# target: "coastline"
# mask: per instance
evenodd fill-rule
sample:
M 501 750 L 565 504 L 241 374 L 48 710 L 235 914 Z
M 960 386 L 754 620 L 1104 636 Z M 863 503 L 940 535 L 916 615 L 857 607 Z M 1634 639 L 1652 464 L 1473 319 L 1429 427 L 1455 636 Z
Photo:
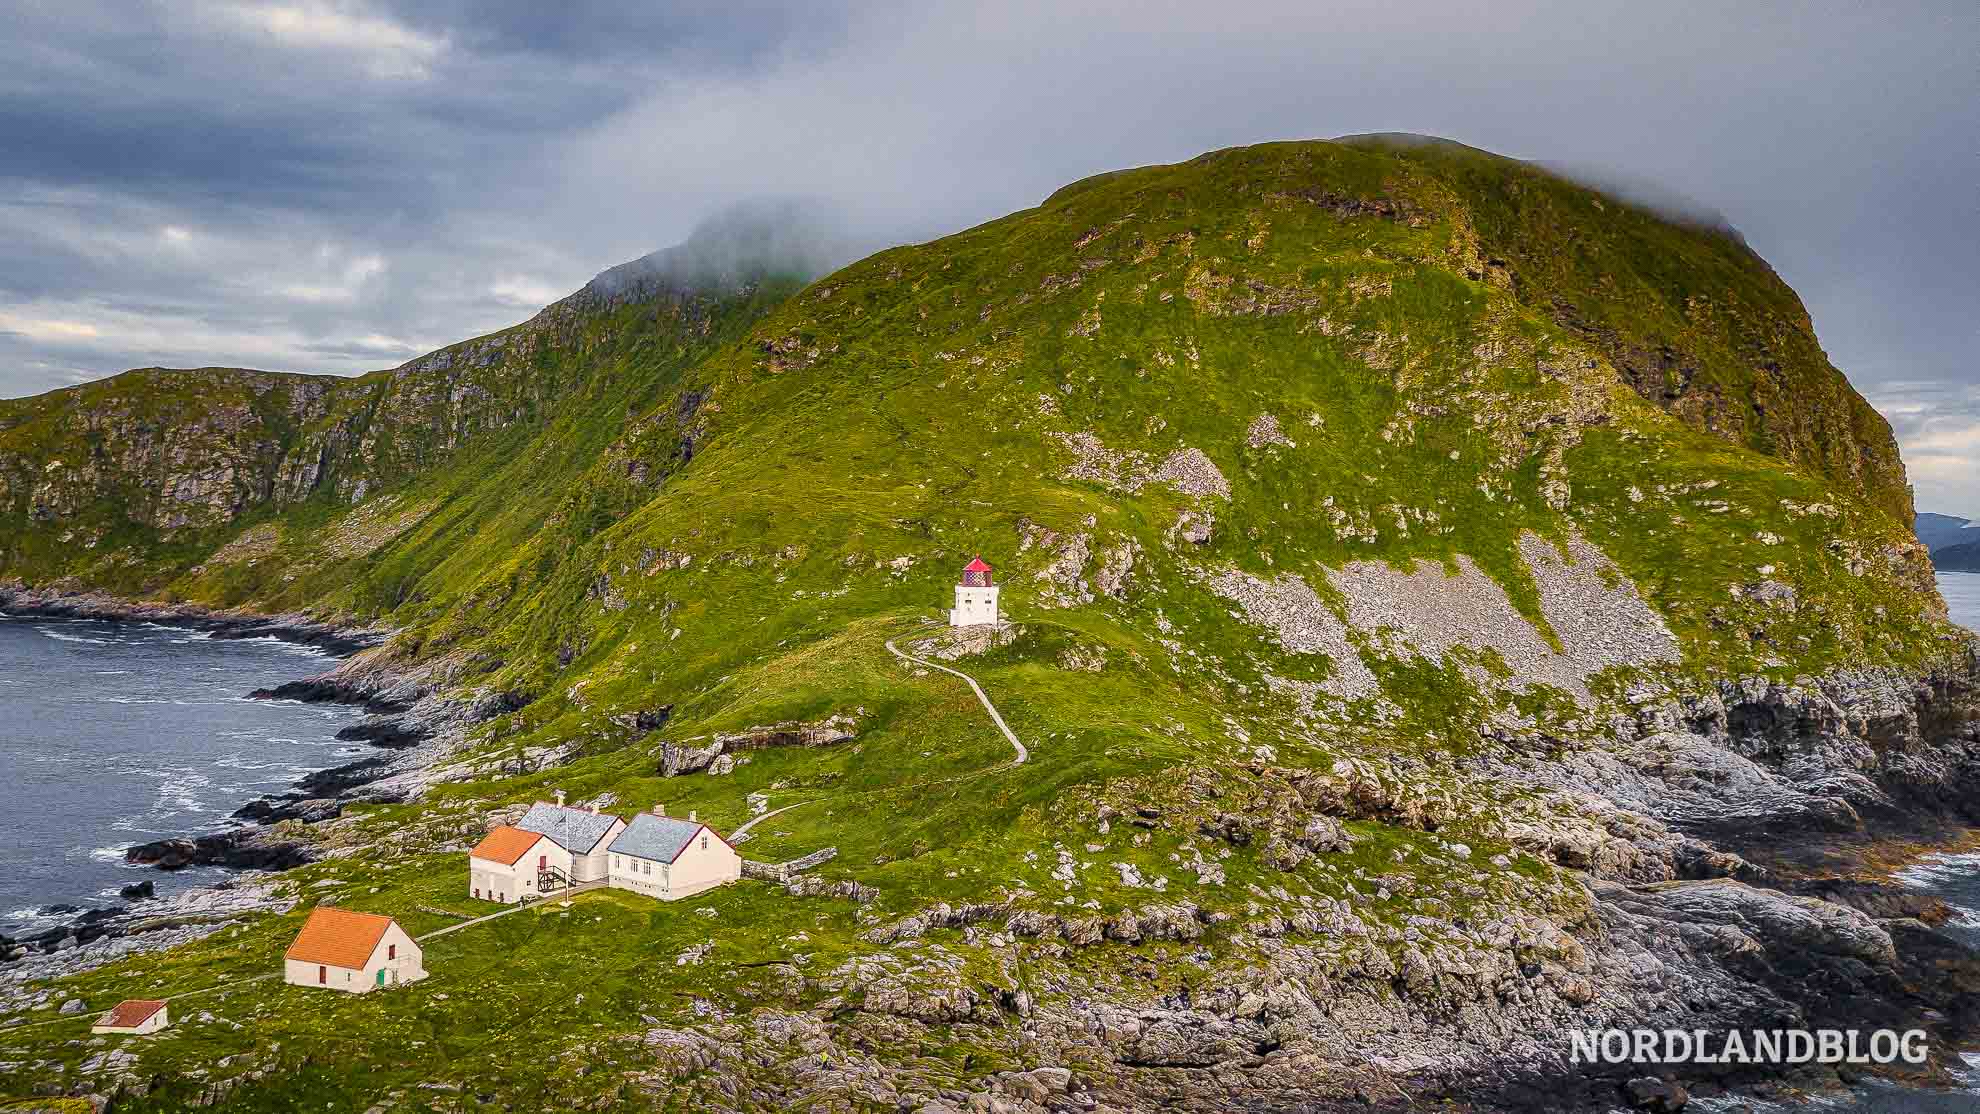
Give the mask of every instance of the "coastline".
M 448 687 L 448 663 L 392 661 L 382 631 L 355 632 L 306 618 L 154 605 L 93 594 L 36 594 L 27 611 L 0 587 L 0 604 L 17 614 L 152 622 L 245 637 L 276 637 L 321 647 L 320 638 L 362 638 L 363 648 L 327 671 L 256 694 L 269 698 L 359 704 L 419 735 L 417 743 L 351 764 L 375 763 L 363 779 L 329 788 L 327 795 L 289 794 L 295 812 L 229 829 L 230 833 L 268 833 L 280 818 L 311 825 L 335 819 L 345 802 L 413 800 L 468 726 L 511 705 L 501 693 L 460 702 L 435 695 Z M 1822 849 L 1860 864 L 1863 874 L 1840 875 L 1827 864 L 1804 871 L 1774 870 L 1739 859 L 1746 869 L 1723 873 L 1682 866 L 1677 879 L 1661 887 L 1589 877 L 1595 938 L 1621 936 L 1640 946 L 1655 944 L 1658 922 L 1704 913 L 1703 928 L 1740 923 L 1753 912 L 1771 915 L 1781 903 L 1818 897 L 1850 913 L 1860 926 L 1886 926 L 1911 949 L 1920 943 L 1931 915 L 1916 908 L 1879 906 L 1897 887 L 1891 874 L 1980 838 L 1980 830 L 1959 826 L 1923 799 L 1906 798 L 1907 809 L 1863 816 L 1867 829 L 1849 836 L 1816 828 L 1776 832 L 1780 844 Z M 27 983 L 70 976 L 136 954 L 190 943 L 259 912 L 285 913 L 299 898 L 276 871 L 193 889 L 102 922 L 92 937 L 0 966 L 0 1032 L 30 1019 L 27 1011 L 51 1008 L 58 993 L 27 991 Z M 1440 1099 L 1476 1111 L 1589 1111 L 1612 1108 L 1619 1089 L 1651 1075 L 1643 1067 L 1575 1069 L 1516 1059 L 1521 1042 L 1468 1064 L 1470 1072 L 1398 1077 L 1413 1099 Z M 1788 1100 L 1835 1096 L 1859 1077 L 1830 1067 L 1766 1065 L 1736 1072 L 1674 1081 L 1710 1098 Z M 1722 1002 L 1712 1020 L 1725 1026 L 1779 1023 L 1775 991 L 1798 980 L 1832 976 L 1846 956 L 1837 951 L 1808 967 L 1779 970 L 1752 1001 Z M 1955 1082 L 1946 1060 L 1979 1045 L 1969 1031 L 1961 1044 L 1934 1045 L 1935 1061 L 1923 1071 L 1871 1073 L 1909 1087 L 1943 1087 Z M 1617 1023 L 1698 1020 L 1704 1016 L 1629 1001 L 1626 985 L 1603 982 L 1596 991 L 1615 995 Z M 1745 891 L 1720 908 L 1658 904 L 1682 887 L 1718 882 Z M 1724 986 L 1702 954 L 1670 957 L 1676 977 L 1703 987 Z M 1775 964 L 1806 943 L 1783 935 L 1763 918 L 1754 936 Z M 1980 969 L 1980 958 L 1962 948 L 1963 956 L 1931 950 L 1926 963 L 1953 963 L 1964 971 Z M 1874 999 L 1878 1025 L 1897 1020 L 1904 1004 L 1890 995 Z M 1400 1017 L 1435 1006 L 1405 998 L 1395 1003 Z M 1818 1011 L 1808 1024 L 1835 1024 L 1843 1015 Z M 1872 830 L 1893 819 L 1906 823 L 1904 834 Z M 1830 893 L 1801 889 L 1803 882 L 1831 882 Z M 1862 888 L 1835 888 L 1838 881 L 1861 881 Z M 1925 966 L 1899 971 L 1910 978 Z
M 218 609 L 196 604 L 135 600 L 99 592 L 31 587 L 18 580 L 0 584 L 0 615 L 155 623 L 204 632 L 218 639 L 272 638 L 323 650 L 347 658 L 385 643 L 394 632 L 384 628 L 354 626 L 324 621 L 300 613 L 268 614 L 239 609 Z
M 125 848 L 126 861 L 169 871 L 195 865 L 225 867 L 241 874 L 162 897 L 132 897 L 128 902 L 85 909 L 18 939 L 0 936 L 0 1013 L 25 1008 L 21 988 L 28 982 L 74 975 L 131 954 L 178 946 L 232 925 L 240 914 L 263 910 L 283 912 L 289 904 L 275 895 L 280 873 L 317 857 L 309 842 L 273 830 L 285 819 L 309 825 L 333 818 L 366 787 L 401 771 L 374 754 L 297 778 L 286 792 L 252 798 L 228 817 L 227 826 L 200 835 L 162 839 Z M 363 742 L 382 754 L 411 747 L 432 737 L 429 727 L 403 728 L 380 742 L 378 720 L 401 721 L 427 691 L 405 674 L 371 668 L 363 687 L 333 680 L 360 656 L 386 644 L 390 630 L 336 624 L 297 614 L 276 614 L 127 599 L 102 593 L 28 588 L 17 582 L 0 585 L 0 616 L 25 619 L 42 618 L 152 624 L 201 633 L 218 640 L 274 639 L 322 651 L 340 659 L 331 668 L 276 687 L 307 686 L 302 694 L 263 690 L 240 693 L 243 697 L 339 703 L 367 707 L 374 715 L 336 733 L 338 739 Z

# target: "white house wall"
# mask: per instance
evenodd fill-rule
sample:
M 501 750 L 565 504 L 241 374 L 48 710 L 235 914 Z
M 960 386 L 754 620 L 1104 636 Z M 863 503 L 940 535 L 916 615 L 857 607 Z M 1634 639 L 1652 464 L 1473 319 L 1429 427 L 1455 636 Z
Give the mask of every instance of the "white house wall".
M 333 989 L 353 993 L 364 993 L 381 988 L 378 983 L 379 971 L 391 972 L 385 987 L 418 981 L 425 977 L 422 949 L 395 923 L 384 934 L 363 968 L 349 968 L 284 958 L 284 981 L 292 985 Z M 319 968 L 324 969 L 325 981 L 319 982 Z
M 671 864 L 620 854 L 612 856 L 617 865 L 609 865 L 609 885 L 664 900 L 678 900 L 741 878 L 741 857 L 734 849 L 705 827 Z
M 583 882 L 607 879 L 609 872 L 609 854 L 606 849 L 626 828 L 624 820 L 619 820 L 602 836 L 591 853 L 573 856 L 568 876 L 575 882 Z
M 617 864 L 608 866 L 610 887 L 624 889 L 661 899 L 667 898 L 667 864 L 623 854 L 611 855 L 609 860 Z
M 998 598 L 999 588 L 995 586 L 974 586 L 958 585 L 955 589 L 955 606 L 949 615 L 952 626 L 993 625 L 999 621 Z
M 547 837 L 541 837 L 515 864 L 506 864 L 470 855 L 469 895 L 480 899 L 512 904 L 538 896 L 538 862 L 540 857 L 550 867 L 563 872 L 566 877 L 578 880 L 572 869 L 573 861 L 571 854 Z
M 92 1034 L 126 1034 L 145 1035 L 159 1031 L 167 1026 L 169 1007 L 162 1007 L 136 1026 L 126 1027 L 92 1025 Z
M 741 856 L 718 836 L 705 827 L 676 858 L 670 874 L 671 898 L 678 899 L 739 879 L 741 874 Z

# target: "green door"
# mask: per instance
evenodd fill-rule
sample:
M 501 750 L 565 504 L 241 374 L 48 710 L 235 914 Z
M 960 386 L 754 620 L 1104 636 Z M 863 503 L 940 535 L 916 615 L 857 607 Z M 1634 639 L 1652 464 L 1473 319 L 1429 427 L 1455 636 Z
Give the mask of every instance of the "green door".
M 386 972 L 382 969 L 377 973 L 376 980 L 376 985 L 380 987 L 384 986 L 386 982 Z

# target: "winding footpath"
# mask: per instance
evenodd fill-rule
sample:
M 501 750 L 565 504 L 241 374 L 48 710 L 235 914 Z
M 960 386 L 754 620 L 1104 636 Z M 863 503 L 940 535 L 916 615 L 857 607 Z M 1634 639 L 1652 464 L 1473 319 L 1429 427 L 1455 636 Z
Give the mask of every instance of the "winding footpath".
M 745 837 L 754 826 L 779 814 L 816 801 L 807 800 L 794 803 L 769 811 L 755 817 L 741 825 L 730 834 L 728 841 L 732 844 Z
M 1028 750 L 1006 723 L 1003 718 L 982 688 L 974 678 L 957 670 L 907 654 L 898 649 L 891 639 L 885 642 L 886 649 L 895 656 L 907 662 L 947 673 L 962 679 L 970 686 L 996 726 L 1015 749 L 1015 758 L 1011 766 L 1023 764 L 1028 758 Z
M 938 670 L 956 676 L 968 683 L 994 724 L 1014 748 L 1013 761 L 963 777 L 974 777 L 1023 764 L 1029 757 L 1029 751 L 1009 727 L 976 680 L 960 671 L 907 654 L 897 648 L 892 640 L 885 640 L 886 649 L 896 657 L 908 663 Z M 739 842 L 758 824 L 782 813 L 829 798 L 817 798 L 780 807 L 753 818 L 736 829 L 729 838 L 732 843 Z M 945 782 L 961 779 L 945 778 L 940 780 Z

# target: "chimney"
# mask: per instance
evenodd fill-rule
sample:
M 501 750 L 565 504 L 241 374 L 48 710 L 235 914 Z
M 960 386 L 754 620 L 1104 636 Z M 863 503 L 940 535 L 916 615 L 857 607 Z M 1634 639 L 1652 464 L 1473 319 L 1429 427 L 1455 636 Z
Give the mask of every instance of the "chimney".
M 697 822 L 697 810 L 690 810 L 687 819 L 691 822 Z
M 590 809 L 591 814 L 596 815 L 600 814 L 602 810 L 601 806 L 595 802 Z
M 664 803 L 658 803 L 652 807 L 652 814 L 658 817 L 666 817 L 667 813 Z
M 561 808 L 565 805 L 566 793 L 560 789 L 555 792 L 555 802 L 557 806 Z

